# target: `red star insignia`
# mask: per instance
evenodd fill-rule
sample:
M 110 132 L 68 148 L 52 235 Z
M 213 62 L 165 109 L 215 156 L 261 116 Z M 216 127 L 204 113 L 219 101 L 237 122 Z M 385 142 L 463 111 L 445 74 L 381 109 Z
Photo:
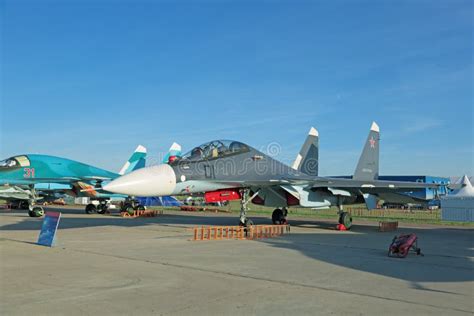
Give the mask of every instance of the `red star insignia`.
M 375 148 L 376 141 L 372 136 L 370 140 L 369 139 L 370 146 L 371 148 Z

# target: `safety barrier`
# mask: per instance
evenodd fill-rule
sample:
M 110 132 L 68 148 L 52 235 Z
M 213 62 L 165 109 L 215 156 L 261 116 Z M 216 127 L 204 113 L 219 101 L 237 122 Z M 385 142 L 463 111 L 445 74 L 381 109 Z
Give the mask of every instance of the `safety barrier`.
M 210 208 L 198 206 L 193 206 L 183 205 L 179 207 L 181 211 L 194 212 L 211 212 L 216 213 L 220 212 L 225 213 L 232 213 L 230 212 L 232 211 L 223 209 L 215 208 Z
M 379 224 L 379 231 L 384 232 L 393 231 L 398 229 L 398 221 L 390 221 L 392 222 L 386 221 L 380 221 Z
M 193 241 L 217 240 L 232 239 L 253 239 L 277 237 L 290 232 L 290 225 L 254 225 L 249 227 L 237 226 L 211 226 L 193 227 Z
M 129 217 L 133 218 L 140 217 L 154 217 L 158 215 L 163 214 L 163 211 L 159 210 L 158 212 L 158 210 L 152 211 L 154 210 L 136 210 L 132 213 L 134 214 L 130 214 L 129 212 L 122 212 L 119 214 L 123 217 Z

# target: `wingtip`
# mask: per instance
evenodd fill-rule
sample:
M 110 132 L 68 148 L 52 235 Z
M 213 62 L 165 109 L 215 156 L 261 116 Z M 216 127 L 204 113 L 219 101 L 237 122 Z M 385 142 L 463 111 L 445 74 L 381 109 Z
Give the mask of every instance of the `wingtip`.
M 319 133 L 316 128 L 312 127 L 311 128 L 309 132 L 309 135 L 318 137 L 319 135 Z
M 374 121 L 373 123 L 372 121 L 371 130 L 371 131 L 380 132 L 380 129 L 377 123 Z

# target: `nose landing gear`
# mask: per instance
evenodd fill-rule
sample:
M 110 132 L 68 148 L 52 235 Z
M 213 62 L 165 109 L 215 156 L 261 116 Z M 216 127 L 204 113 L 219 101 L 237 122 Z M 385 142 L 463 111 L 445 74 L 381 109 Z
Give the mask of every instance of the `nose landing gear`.
M 259 191 L 258 189 L 251 197 L 249 197 L 250 191 L 249 189 L 243 189 L 241 191 L 240 189 L 241 201 L 240 219 L 239 226 L 249 227 L 254 225 L 253 221 L 251 219 L 247 218 L 248 204 L 251 201 L 258 195 Z
M 31 206 L 29 210 L 28 211 L 28 215 L 31 217 L 41 217 L 45 214 L 44 209 L 40 206 Z
M 40 206 L 35 205 L 35 203 L 38 198 L 34 186 L 30 185 L 30 198 L 27 204 L 23 203 L 23 207 L 27 206 L 28 210 L 28 215 L 31 217 L 41 217 L 45 215 L 44 209 Z
M 129 214 L 129 215 L 133 215 L 135 210 L 141 211 L 146 210 L 146 207 L 140 204 L 139 205 L 139 201 L 135 199 L 127 199 L 124 203 L 121 208 L 121 212 L 125 212 Z

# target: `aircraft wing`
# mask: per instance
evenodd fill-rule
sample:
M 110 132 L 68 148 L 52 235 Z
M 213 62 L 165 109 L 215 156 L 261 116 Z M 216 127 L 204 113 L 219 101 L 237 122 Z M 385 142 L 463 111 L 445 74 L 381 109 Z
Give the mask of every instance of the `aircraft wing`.
M 102 177 L 58 177 L 56 178 L 36 178 L 13 180 L 0 180 L 0 185 L 30 185 L 42 183 L 51 183 L 68 184 L 81 181 L 81 182 L 92 183 L 100 182 L 105 181 L 112 180 L 112 178 Z
M 217 183 L 230 186 L 228 187 L 266 187 L 282 185 L 307 185 L 311 182 L 305 180 L 293 179 L 280 179 L 274 178 L 276 179 L 262 180 L 221 180 L 211 179 L 205 180 L 206 182 Z
M 69 183 L 77 181 L 81 180 L 79 179 L 81 178 L 60 177 L 56 178 L 36 178 L 24 179 L 20 179 L 10 180 L 12 179 L 4 180 L 0 180 L 0 185 L 32 185 L 40 183 Z
M 0 186 L 0 198 L 5 199 L 29 199 L 32 193 L 28 190 L 26 190 L 17 186 L 13 187 L 8 186 Z
M 312 188 L 326 188 L 330 187 L 333 188 L 361 190 L 366 193 L 388 192 L 401 192 L 421 190 L 428 188 L 439 188 L 440 184 L 428 183 L 410 182 L 378 180 L 368 180 L 370 181 L 348 179 L 332 178 L 319 178 L 317 181 L 311 184 Z
M 94 176 L 91 176 L 87 177 L 82 177 L 78 180 L 83 181 L 97 181 L 95 182 L 109 181 L 113 179 L 109 177 L 100 177 Z
M 321 188 L 341 189 L 351 191 L 360 191 L 364 193 L 395 192 L 402 192 L 423 190 L 427 188 L 439 188 L 440 184 L 428 183 L 409 182 L 376 180 L 367 180 L 369 181 L 348 179 L 318 177 L 318 178 L 309 180 L 309 179 L 294 178 L 261 180 L 224 181 L 209 180 L 212 182 L 218 182 L 222 184 L 226 184 L 230 187 L 267 187 L 285 185 L 293 185 L 309 187 L 316 189 Z

